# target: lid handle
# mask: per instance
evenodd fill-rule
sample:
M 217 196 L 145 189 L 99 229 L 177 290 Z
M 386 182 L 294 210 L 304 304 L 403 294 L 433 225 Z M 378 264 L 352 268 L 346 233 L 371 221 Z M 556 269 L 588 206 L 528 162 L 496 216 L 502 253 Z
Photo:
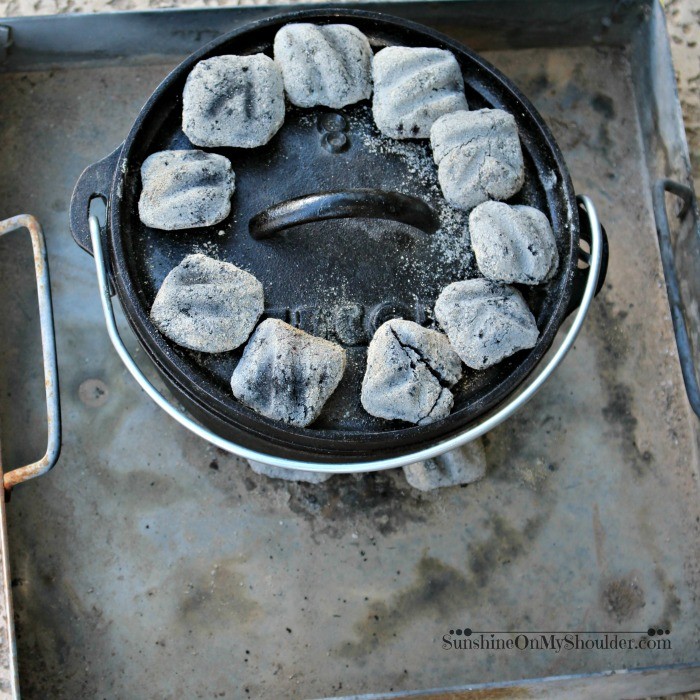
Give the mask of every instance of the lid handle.
M 410 195 L 374 189 L 354 189 L 306 195 L 275 204 L 252 217 L 249 222 L 249 230 L 252 237 L 257 240 L 267 239 L 284 230 L 302 224 L 340 218 L 373 218 L 397 221 L 414 227 L 428 234 L 435 233 L 440 226 L 440 220 L 431 207 L 422 200 Z

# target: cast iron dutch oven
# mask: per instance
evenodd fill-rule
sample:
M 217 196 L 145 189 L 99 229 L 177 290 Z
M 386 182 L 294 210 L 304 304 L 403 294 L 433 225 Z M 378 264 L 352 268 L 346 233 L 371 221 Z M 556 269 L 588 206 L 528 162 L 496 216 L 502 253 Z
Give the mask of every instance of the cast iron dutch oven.
M 76 186 L 71 205 L 71 229 L 77 244 L 92 253 L 87 222 L 90 201 L 97 196 L 107 201 L 107 218 L 102 240 L 109 259 L 111 281 L 133 331 L 176 396 L 203 425 L 239 446 L 277 457 L 310 463 L 362 462 L 408 454 L 453 436 L 511 395 L 544 356 L 567 314 L 579 306 L 587 272 L 579 269 L 580 239 L 590 240 L 586 214 L 578 207 L 567 169 L 552 134 L 531 104 L 508 79 L 477 55 L 447 37 L 422 26 L 392 17 L 364 11 L 326 9 L 281 14 L 236 30 L 191 55 L 166 78 L 143 107 L 123 145 L 107 158 L 85 170 Z M 373 418 L 362 409 L 359 398 L 368 342 L 377 326 L 392 317 L 404 317 L 430 326 L 433 305 L 442 288 L 454 281 L 480 275 L 471 254 L 443 232 L 433 233 L 437 214 L 445 211 L 436 178 L 428 141 L 391 142 L 381 137 L 373 124 L 369 102 L 337 110 L 301 110 L 288 105 L 285 124 L 267 145 L 255 149 L 209 148 L 230 158 L 237 178 L 230 218 L 213 227 L 171 232 L 148 228 L 139 221 L 140 167 L 149 155 L 160 150 L 193 148 L 181 129 L 181 98 L 186 78 L 197 61 L 224 54 L 272 53 L 273 38 L 280 27 L 295 21 L 352 24 L 366 34 L 375 51 L 387 45 L 426 46 L 451 50 L 462 67 L 469 109 L 500 108 L 515 116 L 524 152 L 526 177 L 522 191 L 510 201 L 537 207 L 548 215 L 557 241 L 561 263 L 555 277 L 545 285 L 520 288 L 537 321 L 540 337 L 536 345 L 482 372 L 468 370 L 455 392 L 455 406 L 449 418 L 422 427 Z M 160 334 L 148 317 L 156 293 L 167 273 L 191 252 L 203 252 L 234 263 L 253 273 L 265 286 L 266 315 L 279 317 L 312 333 L 341 343 L 349 352 L 346 374 L 316 423 L 303 430 L 263 418 L 235 401 L 230 389 L 230 377 L 243 349 L 212 356 L 180 348 Z M 599 288 L 606 272 L 603 260 Z

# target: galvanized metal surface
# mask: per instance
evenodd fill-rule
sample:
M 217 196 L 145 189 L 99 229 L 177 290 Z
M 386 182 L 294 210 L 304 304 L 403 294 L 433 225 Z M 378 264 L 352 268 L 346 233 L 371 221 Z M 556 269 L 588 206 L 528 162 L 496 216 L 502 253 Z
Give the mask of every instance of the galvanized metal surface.
M 81 169 L 118 145 L 146 96 L 176 58 L 161 65 L 105 66 L 0 75 L 0 217 L 31 208 L 44 223 L 52 267 L 65 430 L 61 468 L 15 492 L 9 517 L 21 680 L 25 697 L 305 697 L 429 688 L 700 661 L 700 559 L 697 425 L 685 397 L 654 231 L 644 134 L 638 122 L 630 61 L 624 49 L 604 47 L 493 52 L 486 56 L 519 83 L 551 125 L 563 149 L 578 191 L 591 193 L 611 238 L 609 278 L 573 351 L 541 393 L 516 416 L 487 436 L 488 478 L 477 484 L 426 495 L 410 489 L 399 473 L 336 477 L 318 486 L 269 481 L 181 429 L 140 392 L 112 350 L 102 326 L 93 262 L 70 241 L 66 219 L 70 190 Z M 0 242 L 1 327 L 13 329 L 17 339 L 0 338 L 1 406 L 8 467 L 28 460 L 45 435 L 32 289 L 20 273 L 23 253 L 6 254 Z M 440 645 L 447 629 L 645 629 L 652 624 L 670 627 L 671 651 L 447 652 Z M 673 690 L 700 682 L 695 666 L 668 681 Z M 143 357 L 125 328 L 128 345 L 141 363 Z
M 46 68 L 59 64 L 85 62 L 107 64 L 114 62 L 158 63 L 164 55 L 183 57 L 244 22 L 250 22 L 278 13 L 277 6 L 260 4 L 211 10 L 199 8 L 187 11 L 185 20 L 182 12 L 110 12 L 108 18 L 96 14 L 58 15 L 48 24 L 39 17 L 18 17 L 2 21 L 11 28 L 12 44 L 4 60 L 0 61 L 0 71 Z M 466 43 L 476 50 L 594 44 L 623 45 L 648 15 L 649 2 L 621 2 L 617 0 L 587 0 L 575 3 L 563 0 L 499 0 L 498 11 L 494 12 L 493 0 L 470 0 L 456 3 L 452 0 L 438 0 L 434 2 L 343 2 L 344 7 L 371 7 L 376 11 L 393 13 L 405 18 L 424 23 L 448 34 L 458 24 L 460 33 Z M 309 3 L 309 7 L 332 6 L 332 3 Z M 293 3 L 299 10 L 305 3 Z
M 640 85 L 649 85 L 649 90 L 637 92 L 636 99 L 643 142 L 649 145 L 645 150 L 647 167 L 652 185 L 656 188 L 663 187 L 669 191 L 665 196 L 659 193 L 655 207 L 660 241 L 669 261 L 672 253 L 680 284 L 677 293 L 670 293 L 675 314 L 683 319 L 692 353 L 695 358 L 696 371 L 689 364 L 686 351 L 681 350 L 681 355 L 685 355 L 685 373 L 692 392 L 693 374 L 697 383 L 699 376 L 697 370 L 700 342 L 700 214 L 692 193 L 691 165 L 678 102 L 678 93 L 675 81 L 669 78 L 671 56 L 666 34 L 666 22 L 657 4 L 638 38 L 633 44 L 630 58 L 633 80 Z M 663 211 L 665 206 L 671 230 L 665 231 Z M 666 278 L 666 283 L 672 282 L 672 276 Z M 683 348 L 682 336 L 678 343 Z

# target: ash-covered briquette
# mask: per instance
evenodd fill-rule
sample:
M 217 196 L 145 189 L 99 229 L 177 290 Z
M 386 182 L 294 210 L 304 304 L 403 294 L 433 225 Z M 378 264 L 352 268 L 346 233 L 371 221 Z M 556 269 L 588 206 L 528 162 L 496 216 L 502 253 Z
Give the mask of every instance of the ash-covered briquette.
M 482 478 L 486 472 L 486 457 L 483 445 L 480 440 L 475 440 L 449 452 L 432 459 L 412 464 L 404 467 L 404 472 L 407 482 L 413 487 L 422 491 L 430 491 L 435 489 L 472 483 Z
M 393 319 L 382 324 L 374 335 L 368 349 L 366 372 L 362 382 L 361 402 L 367 412 L 380 418 L 401 420 L 419 425 L 431 423 L 449 415 L 453 405 L 454 398 L 450 389 L 459 381 L 462 373 L 461 361 L 443 334 L 423 327 L 412 321 Z
M 550 279 L 557 270 L 559 259 L 556 243 L 550 224 L 545 214 L 535 208 L 523 205 L 511 206 L 501 202 L 490 201 L 481 204 L 472 211 L 469 218 L 471 241 L 479 269 L 485 277 L 497 281 L 535 285 Z
M 464 363 L 471 368 L 479 370 L 489 367 L 520 350 L 531 348 L 536 344 L 539 334 L 535 319 L 519 291 L 506 285 L 480 278 L 451 283 L 442 291 L 435 304 L 435 317 L 446 333 L 452 346 Z
M 282 73 L 286 92 L 291 104 L 304 108 L 321 105 L 337 109 L 370 97 L 372 92 L 371 60 L 372 54 L 369 42 L 364 34 L 354 27 L 346 24 L 316 25 L 309 23 L 293 23 L 285 26 L 277 32 L 274 41 L 274 58 Z
M 251 460 L 247 460 L 250 467 L 255 473 L 269 478 L 278 479 L 289 481 L 317 484 L 323 483 L 331 478 L 332 474 L 320 472 L 316 472 L 278 467 Z
M 267 319 L 260 324 L 246 346 L 242 357 L 232 375 L 231 385 L 234 396 L 242 403 L 263 416 L 299 427 L 306 427 L 318 418 L 324 405 L 339 384 L 346 366 L 346 354 L 343 348 L 334 343 L 311 335 L 277 319 Z
M 459 111 L 443 116 L 433 124 L 430 134 L 434 158 L 438 166 L 438 177 L 445 199 L 455 207 L 468 210 L 490 199 L 503 200 L 515 195 L 521 188 L 524 182 L 524 165 L 521 145 L 514 116 L 504 111 L 496 109 L 483 109 L 476 111 Z
M 209 226 L 223 221 L 230 213 L 232 195 L 235 189 L 235 176 L 229 160 L 223 156 L 196 150 L 174 150 L 154 153 L 145 160 L 141 168 L 142 189 L 138 206 L 140 220 L 147 226 L 163 230 L 179 230 L 188 228 Z
M 157 294 L 150 313 L 151 318 L 161 333 L 179 345 L 197 351 L 209 353 L 219 353 L 233 350 L 245 342 L 254 328 L 264 308 L 263 286 L 254 276 L 230 263 L 218 261 L 202 254 L 193 254 L 188 256 L 168 274 Z
M 461 68 L 450 51 L 433 48 L 387 47 L 378 52 L 373 59 L 374 96 L 373 101 L 373 112 L 376 125 L 383 134 L 397 139 L 418 138 L 429 138 L 432 124 L 442 116 L 458 110 L 467 110 L 467 105 Z
M 263 54 L 246 56 L 224 55 L 198 62 L 187 78 L 183 94 L 183 131 L 194 145 L 208 147 L 229 147 L 252 148 L 264 145 L 270 140 L 283 124 L 285 115 L 284 92 L 281 72 L 273 60 Z

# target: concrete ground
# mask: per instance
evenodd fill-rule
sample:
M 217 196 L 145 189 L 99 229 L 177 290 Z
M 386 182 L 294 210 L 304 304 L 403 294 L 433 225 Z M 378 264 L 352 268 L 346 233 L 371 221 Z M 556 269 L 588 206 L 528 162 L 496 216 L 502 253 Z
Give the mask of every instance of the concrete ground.
M 674 64 L 676 69 L 679 93 L 683 111 L 695 181 L 700 184 L 700 46 L 700 0 L 669 0 L 665 6 Z

